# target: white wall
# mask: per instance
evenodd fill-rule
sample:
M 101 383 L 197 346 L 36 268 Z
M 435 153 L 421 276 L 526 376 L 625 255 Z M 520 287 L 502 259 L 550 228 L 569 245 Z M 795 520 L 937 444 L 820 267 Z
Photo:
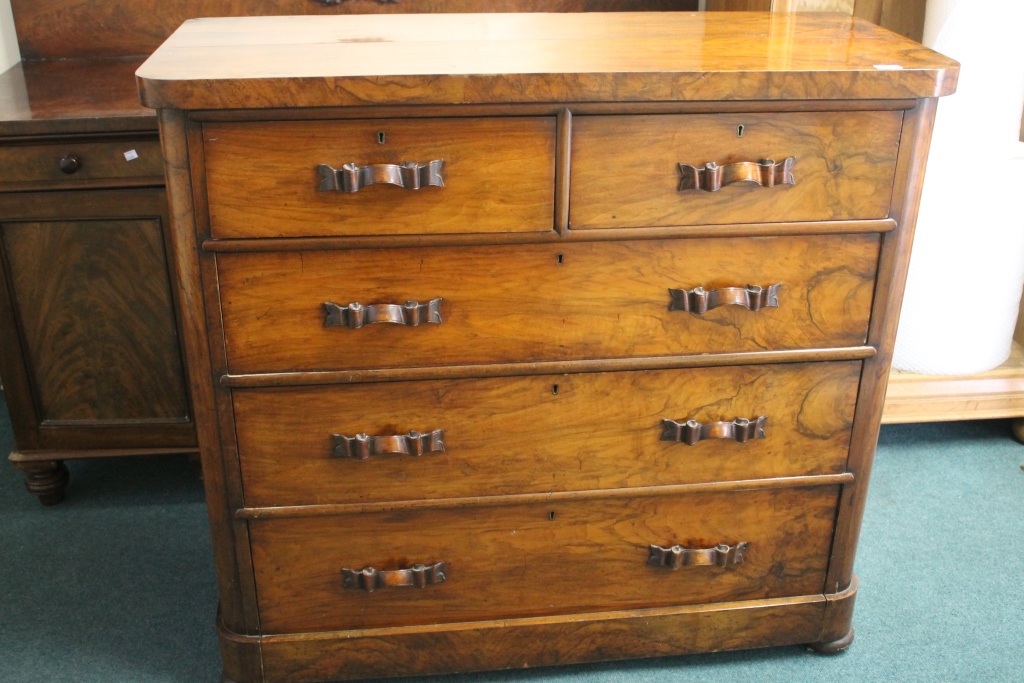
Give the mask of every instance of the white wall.
M 0 73 L 20 61 L 20 54 L 17 42 L 10 0 L 0 0 Z

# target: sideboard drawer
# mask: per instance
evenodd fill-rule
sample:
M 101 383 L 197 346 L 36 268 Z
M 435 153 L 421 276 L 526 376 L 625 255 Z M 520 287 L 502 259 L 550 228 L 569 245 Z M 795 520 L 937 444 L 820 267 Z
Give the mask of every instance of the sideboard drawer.
M 425 508 L 321 517 L 252 521 L 250 535 L 262 633 L 320 631 L 468 621 L 819 594 L 823 591 L 838 495 L 837 486 L 801 489 L 761 490 L 629 498 L 602 497 L 533 504 L 511 504 L 466 508 Z M 684 566 L 676 570 L 648 565 L 651 545 L 703 549 L 747 543 L 741 563 L 724 566 Z M 385 572 L 444 562 L 444 581 L 416 586 L 381 587 L 372 592 L 344 585 L 343 569 L 358 571 L 371 567 Z
M 574 229 L 803 221 L 878 219 L 888 216 L 903 114 L 899 111 L 841 112 L 618 116 L 581 116 L 574 118 L 571 172 L 570 226 Z M 691 186 L 679 165 L 700 169 L 711 162 L 723 167 L 720 190 L 706 173 L 696 172 L 702 189 L 683 189 Z M 733 180 L 757 172 L 775 186 Z M 765 158 L 777 163 L 774 173 L 752 167 Z M 791 184 L 787 184 L 782 163 L 792 157 Z
M 204 124 L 203 135 L 212 236 L 217 238 L 450 233 L 539 232 L 554 229 L 555 118 L 551 117 L 499 117 L 493 118 L 403 119 Z M 397 166 L 409 163 L 423 168 L 400 171 Z
M 155 185 L 163 184 L 164 170 L 159 140 L 149 139 L 114 141 L 87 141 L 77 140 L 57 143 L 4 145 L 0 147 L 0 186 L 26 186 L 57 183 L 68 186 L 89 181 L 151 179 Z
M 878 235 L 862 235 L 571 243 L 473 247 L 446 247 L 217 255 L 229 368 L 232 373 L 427 366 L 855 346 L 865 342 L 878 257 Z M 743 291 L 748 284 L 767 289 L 778 284 L 777 305 L 750 311 L 742 305 L 725 305 L 702 312 L 679 309 L 697 303 L 686 291 Z M 417 301 L 419 325 L 371 324 L 370 310 Z M 365 314 L 363 327 L 341 314 L 352 303 L 360 303 Z
M 483 496 L 630 487 L 840 473 L 845 467 L 861 365 L 860 361 L 654 371 L 404 382 L 325 387 L 236 390 L 233 395 L 238 448 L 247 507 L 259 507 Z M 767 417 L 763 431 L 734 429 L 744 441 L 729 437 L 727 429 L 717 438 L 690 444 L 663 421 L 731 422 L 741 417 L 755 424 L 758 417 Z M 412 439 L 381 440 L 357 452 L 351 439 L 360 434 L 401 437 L 411 431 L 435 437 L 416 458 Z

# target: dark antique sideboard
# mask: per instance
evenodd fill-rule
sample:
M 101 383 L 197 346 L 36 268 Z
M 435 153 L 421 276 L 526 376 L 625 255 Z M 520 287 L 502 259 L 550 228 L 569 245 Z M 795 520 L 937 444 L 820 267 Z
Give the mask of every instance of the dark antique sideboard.
M 26 62 L 0 74 L 0 368 L 16 442 L 10 461 L 25 473 L 27 488 L 45 504 L 59 503 L 69 476 L 63 460 L 82 457 L 195 451 L 196 441 L 172 288 L 175 284 L 169 260 L 167 211 L 161 153 L 154 120 L 137 106 L 131 82 L 138 60 Z
M 69 476 L 63 460 L 104 456 L 196 452 L 195 430 L 181 347 L 181 329 L 173 306 L 175 282 L 169 263 L 167 205 L 155 114 L 139 105 L 133 74 L 146 56 L 186 19 L 207 16 L 454 12 L 693 10 L 697 0 L 256 0 L 242 4 L 223 0 L 191 0 L 182 3 L 130 0 L 12 0 L 12 6 L 23 62 L 0 74 L 0 371 L 17 442 L 10 461 L 25 474 L 27 487 L 44 505 L 61 502 Z

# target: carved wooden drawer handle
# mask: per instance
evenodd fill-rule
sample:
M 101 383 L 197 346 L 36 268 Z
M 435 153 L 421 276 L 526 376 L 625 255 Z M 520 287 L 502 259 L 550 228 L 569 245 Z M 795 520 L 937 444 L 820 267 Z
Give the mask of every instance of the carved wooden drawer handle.
M 765 187 L 786 184 L 793 185 L 795 182 L 792 171 L 796 157 L 789 157 L 779 162 L 769 159 L 763 159 L 757 162 L 740 162 L 721 166 L 713 161 L 699 168 L 688 164 L 679 163 L 678 167 L 681 175 L 678 191 L 701 190 L 712 192 L 718 191 L 724 186 L 738 182 L 753 182 Z
M 406 162 L 400 165 L 392 164 L 383 164 L 359 166 L 353 163 L 346 163 L 338 170 L 327 164 L 321 164 L 316 167 L 321 179 L 318 191 L 323 192 L 335 191 L 354 193 L 367 186 L 378 184 L 388 184 L 416 191 L 426 186 L 445 187 L 442 175 L 444 160 L 433 160 L 425 164 L 419 164 L 415 162 Z
M 690 420 L 683 422 L 667 419 L 662 420 L 663 433 L 661 437 L 662 441 L 680 442 L 691 446 L 703 440 L 714 439 L 731 439 L 743 444 L 750 439 L 763 439 L 767 437 L 764 431 L 768 416 L 760 416 L 750 420 L 743 418 L 737 418 L 730 422 L 718 422 L 702 423 L 695 420 Z
M 368 324 L 383 323 L 403 324 L 409 326 L 418 326 L 422 324 L 442 324 L 440 308 L 442 298 L 438 297 L 424 304 L 409 300 L 403 304 L 380 304 L 366 305 L 356 302 L 344 306 L 331 302 L 324 302 L 323 307 L 325 314 L 324 327 L 347 327 L 355 330 Z
M 373 455 L 394 454 L 402 454 L 418 457 L 430 452 L 445 452 L 443 428 L 426 433 L 412 431 L 404 435 L 369 436 L 363 432 L 352 437 L 338 434 L 333 435 L 334 445 L 333 455 L 340 458 L 345 457 L 364 460 Z
M 748 542 L 740 542 L 733 546 L 722 544 L 706 549 L 688 549 L 677 545 L 667 548 L 651 544 L 649 548 L 649 556 L 647 564 L 654 567 L 663 567 L 675 570 L 687 566 L 713 566 L 724 567 L 742 563 Z
M 363 590 L 370 594 L 380 588 L 399 587 L 412 587 L 423 588 L 428 585 L 446 582 L 447 562 L 439 562 L 432 565 L 415 564 L 407 569 L 384 571 L 371 567 L 358 570 L 342 568 L 343 587 L 347 589 Z
M 738 287 L 722 288 L 708 291 L 699 286 L 693 289 L 669 289 L 670 298 L 669 311 L 680 310 L 699 315 L 724 305 L 739 305 L 755 312 L 766 307 L 779 307 L 778 296 L 782 283 L 765 288 L 755 285 L 748 285 L 744 288 Z

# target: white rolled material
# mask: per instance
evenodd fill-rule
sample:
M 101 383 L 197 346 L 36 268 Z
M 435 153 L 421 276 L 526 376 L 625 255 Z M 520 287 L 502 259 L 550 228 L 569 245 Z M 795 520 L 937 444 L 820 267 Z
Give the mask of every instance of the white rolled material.
M 1024 279 L 1024 146 L 1018 141 L 1024 104 L 1024 52 L 1019 47 L 1019 33 L 1024 25 L 1024 3 L 1020 0 L 928 0 L 924 43 L 962 63 L 957 93 L 939 102 L 893 364 L 896 369 L 928 374 L 970 374 L 1000 366 L 1009 355 Z

